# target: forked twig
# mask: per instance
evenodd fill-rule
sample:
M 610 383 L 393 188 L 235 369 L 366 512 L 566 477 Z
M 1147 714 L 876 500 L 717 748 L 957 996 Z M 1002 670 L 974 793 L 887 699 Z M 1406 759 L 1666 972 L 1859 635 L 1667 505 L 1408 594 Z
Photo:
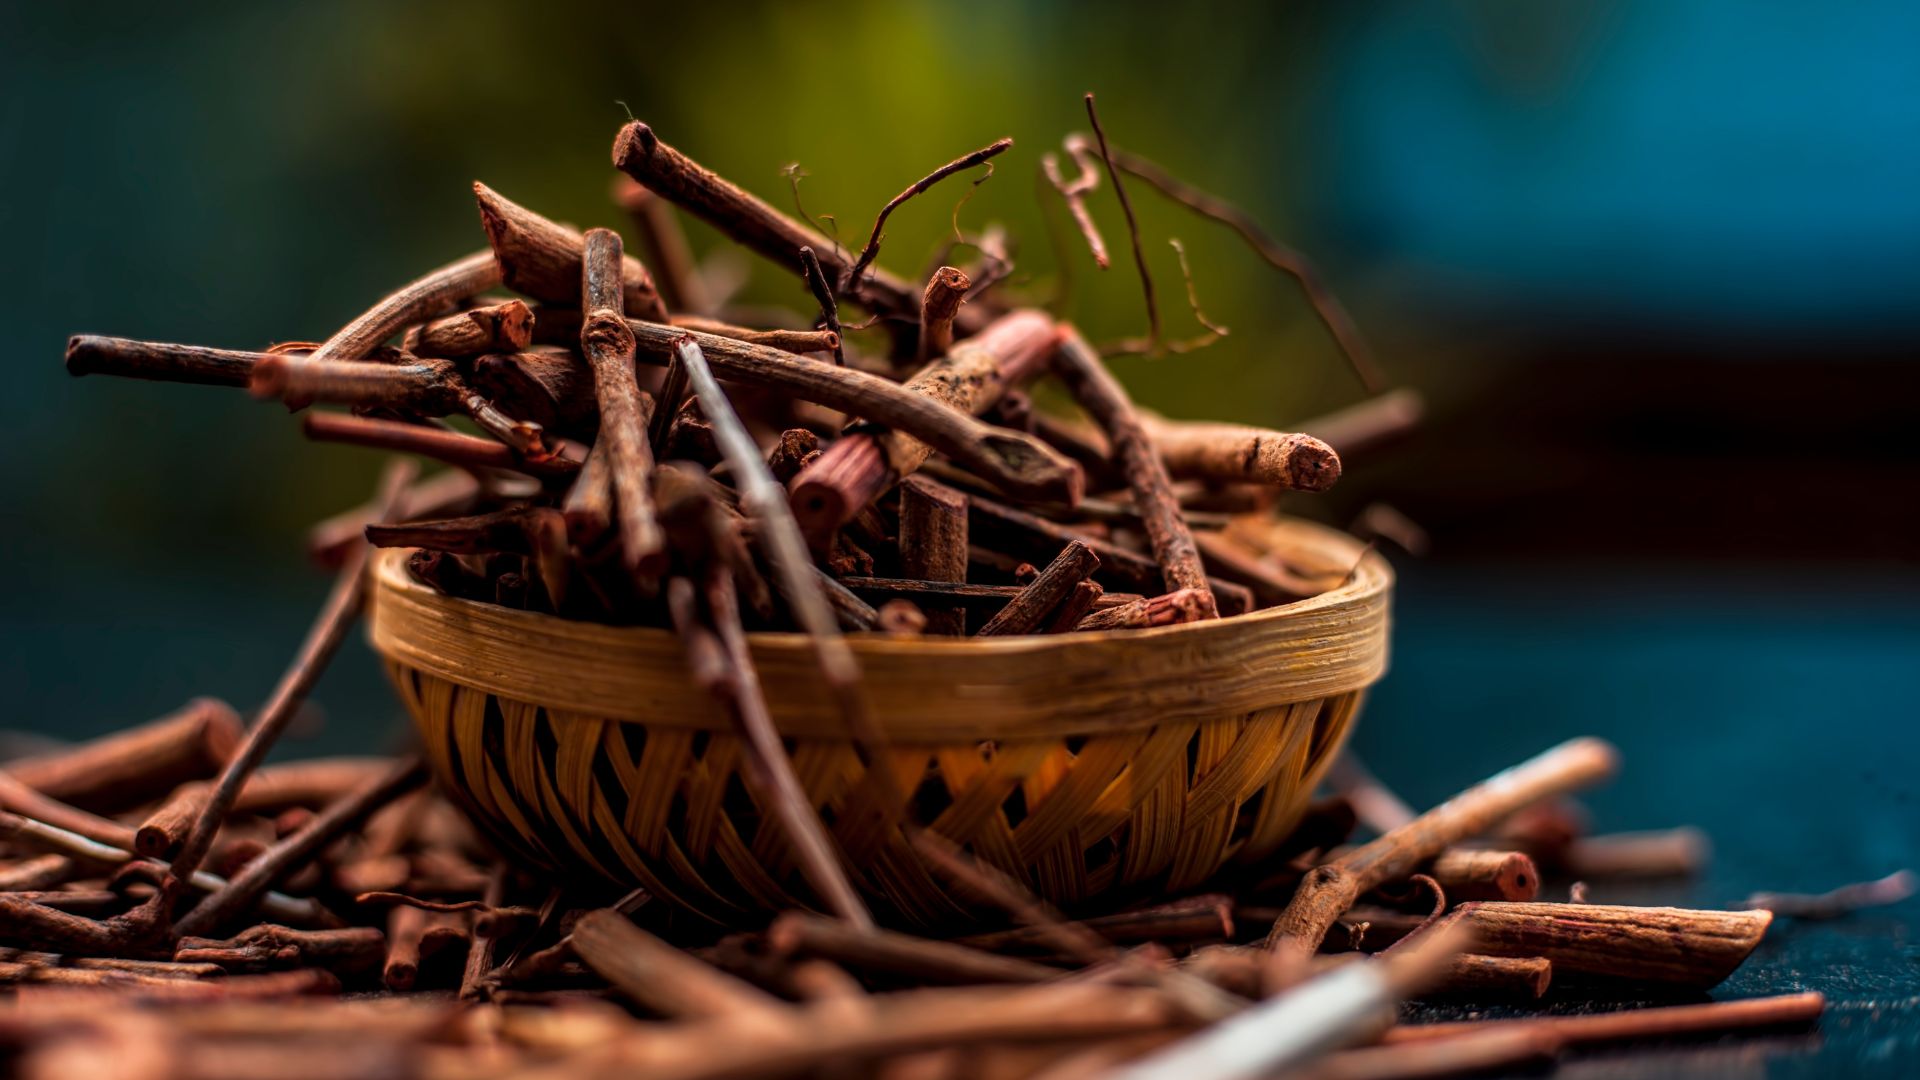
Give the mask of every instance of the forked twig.
M 1169 238 L 1169 244 L 1175 251 L 1181 272 L 1191 313 L 1207 332 L 1194 337 L 1160 344 L 1162 351 L 1176 355 L 1183 355 L 1209 346 L 1231 333 L 1229 328 L 1210 319 L 1201 308 L 1191 268 L 1184 245 L 1178 238 Z M 1124 339 L 1102 347 L 1102 355 L 1152 355 L 1154 343 L 1148 339 Z
M 1092 170 L 1090 162 L 1075 154 L 1075 160 L 1082 170 L 1074 181 L 1068 182 L 1060 170 L 1057 157 L 1049 152 L 1040 158 L 1040 168 L 1044 177 L 1061 196 L 1084 239 L 1097 266 L 1103 270 L 1110 268 L 1110 259 L 1103 239 L 1086 206 L 1085 194 L 1097 187 L 1098 173 Z

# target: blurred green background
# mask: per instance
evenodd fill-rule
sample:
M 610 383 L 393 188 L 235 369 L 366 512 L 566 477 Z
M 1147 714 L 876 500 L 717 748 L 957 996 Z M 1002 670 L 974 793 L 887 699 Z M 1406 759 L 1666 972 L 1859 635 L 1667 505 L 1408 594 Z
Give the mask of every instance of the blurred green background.
M 1432 422 L 1406 445 L 1351 464 L 1338 492 L 1291 508 L 1342 524 L 1373 500 L 1395 504 L 1434 533 L 1428 561 L 1400 558 L 1395 665 L 1355 739 L 1374 767 L 1422 804 L 1569 733 L 1597 731 L 1624 745 L 1628 774 L 1595 803 L 1607 828 L 1698 822 L 1715 834 L 1721 859 L 1685 900 L 1721 904 L 1754 888 L 1823 888 L 1916 861 L 1920 712 L 1915 423 L 1920 420 L 1920 9 L 1887 0 L 1821 8 L 1744 2 L 1263 4 L 792 3 L 606 6 L 551 3 L 5 5 L 0 42 L 0 208 L 10 392 L 0 395 L 2 675 L 16 728 L 73 738 L 160 713 L 199 692 L 251 706 L 270 686 L 327 585 L 300 550 L 309 522 L 364 499 L 378 464 L 371 453 L 304 444 L 286 412 L 238 392 L 66 377 L 59 362 L 66 335 L 88 332 L 246 348 L 326 336 L 393 285 L 483 244 L 468 186 L 475 178 L 557 219 L 618 227 L 607 148 L 629 109 L 674 145 L 781 206 L 791 199 L 781 167 L 801 163 L 805 205 L 857 242 L 886 198 L 939 162 L 1006 134 L 1018 143 L 959 214 L 968 229 L 1003 221 L 1017 239 L 1018 283 L 1044 297 L 1070 271 L 1073 314 L 1096 340 L 1138 334 L 1144 322 L 1111 189 L 1093 199 L 1116 262 L 1102 275 L 1076 242 L 1050 249 L 1034 181 L 1037 156 L 1085 124 L 1079 95 L 1094 89 L 1112 139 L 1237 202 L 1320 263 L 1395 380 L 1428 394 Z M 1203 307 L 1233 334 L 1194 355 L 1115 362 L 1139 399 L 1169 413 L 1282 425 L 1359 399 L 1362 392 L 1296 291 L 1225 234 L 1134 186 L 1170 332 L 1193 333 L 1168 236 L 1186 243 Z M 1837 1067 L 1899 1076 L 1920 1054 L 1912 1001 L 1881 1000 L 1916 976 L 1913 905 L 1891 917 L 1772 946 L 1736 991 L 1818 986 L 1841 999 L 1823 1052 L 1795 1043 L 1771 1074 L 1816 1075 Z M 398 739 L 403 726 L 370 654 L 356 643 L 316 695 L 328 720 L 302 749 L 346 750 Z M 892 218 L 882 262 L 915 273 L 947 233 L 964 181 L 951 181 Z M 795 281 L 753 260 L 750 298 L 805 308 Z

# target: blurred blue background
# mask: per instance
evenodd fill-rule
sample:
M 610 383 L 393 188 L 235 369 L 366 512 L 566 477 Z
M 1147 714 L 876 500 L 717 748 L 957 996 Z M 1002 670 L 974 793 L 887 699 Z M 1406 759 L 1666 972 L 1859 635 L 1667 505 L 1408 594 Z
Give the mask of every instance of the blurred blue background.
M 201 692 L 255 704 L 286 661 L 327 583 L 303 561 L 304 526 L 366 497 L 378 462 L 359 450 L 304 445 L 285 411 L 230 391 L 68 378 L 59 363 L 66 336 L 86 332 L 240 347 L 325 336 L 390 287 L 483 243 L 467 186 L 475 179 L 565 221 L 617 226 L 607 148 L 627 109 L 700 160 L 783 206 L 791 199 L 781 167 L 799 161 L 807 209 L 861 235 L 881 202 L 936 163 L 1005 134 L 1018 144 L 959 215 L 968 228 L 999 220 L 1019 239 L 1017 283 L 1044 296 L 1067 273 L 1073 314 L 1096 340 L 1140 333 L 1139 292 L 1123 254 L 1101 275 L 1075 241 L 1049 246 L 1034 182 L 1037 156 L 1084 123 L 1079 94 L 1096 89 L 1113 140 L 1240 204 L 1320 262 L 1394 379 L 1428 394 L 1432 421 L 1404 445 L 1353 462 L 1337 493 L 1289 508 L 1341 524 L 1374 500 L 1396 505 L 1433 532 L 1433 556 L 1400 565 L 1396 659 L 1355 740 L 1373 767 L 1421 805 L 1567 734 L 1596 731 L 1623 745 L 1627 774 L 1593 803 L 1608 829 L 1699 823 L 1718 841 L 1716 869 L 1684 899 L 1722 905 L 1756 888 L 1821 889 L 1916 861 L 1920 626 L 1914 433 L 1920 409 L 1920 9 L 1908 4 L 1424 2 L 1367 4 L 906 3 L 599 6 L 551 3 L 6 5 L 0 41 L 0 236 L 5 237 L 9 392 L 2 394 L 0 668 L 17 728 L 76 738 L 160 713 Z M 1139 399 L 1169 413 L 1284 425 L 1362 396 L 1300 296 L 1222 231 L 1142 192 L 1135 195 L 1172 333 L 1193 334 L 1168 236 L 1187 244 L 1202 305 L 1233 334 L 1193 355 L 1115 363 Z M 1812 986 L 1839 999 L 1824 1042 L 1775 1045 L 1770 1064 L 1705 1055 L 1649 1067 L 1698 1075 L 1908 1074 L 1919 1056 L 1912 903 L 1877 921 L 1783 934 L 1729 992 Z M 404 727 L 370 654 L 356 643 L 319 688 L 326 721 L 302 751 L 394 743 Z M 947 234 L 958 190 L 940 190 L 894 217 L 883 262 L 915 271 Z M 795 282 L 756 262 L 749 297 L 801 307 Z M 1105 188 L 1093 203 L 1118 254 L 1125 239 Z

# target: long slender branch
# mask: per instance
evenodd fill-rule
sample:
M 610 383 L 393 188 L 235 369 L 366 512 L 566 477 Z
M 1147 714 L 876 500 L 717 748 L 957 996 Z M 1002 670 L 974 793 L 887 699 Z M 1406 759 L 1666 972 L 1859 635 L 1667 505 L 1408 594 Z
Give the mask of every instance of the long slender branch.
M 905 598 L 923 607 L 955 606 L 990 614 L 1000 609 L 1026 588 L 1019 585 L 996 585 L 951 581 L 939 578 L 904 579 L 854 576 L 839 579 L 841 584 L 857 594 L 869 594 L 883 599 Z M 1140 599 L 1136 593 L 1105 593 L 1095 601 L 1095 609 L 1112 609 Z M 949 489 L 932 489 L 934 497 L 951 496 L 958 498 L 958 509 L 964 513 L 965 499 Z
M 742 729 L 753 776 L 771 804 L 788 842 L 797 851 L 803 874 L 827 905 L 852 926 L 871 929 L 874 921 L 852 885 L 819 816 L 798 779 L 773 720 L 741 626 L 737 597 L 724 567 L 716 567 L 709 574 L 708 617 L 713 621 L 727 664 L 726 684 L 733 714 Z M 715 535 L 713 542 L 719 544 L 726 538 Z
M 1063 975 L 1059 968 L 951 942 L 931 940 L 884 930 L 863 930 L 800 913 L 787 913 L 776 919 L 767 932 L 768 946 L 775 955 L 821 958 L 859 970 L 891 974 L 930 983 L 977 984 L 987 983 L 1028 984 L 1050 981 Z
M 1822 894 L 1802 894 L 1771 892 L 1754 893 L 1735 906 L 1747 910 L 1766 910 L 1781 916 L 1805 920 L 1819 920 L 1840 918 L 1866 908 L 1897 904 L 1914 895 L 1918 882 L 1913 871 L 1901 870 L 1880 879 L 1841 886 Z
M 495 441 L 417 424 L 358 417 L 339 413 L 315 412 L 303 418 L 303 430 L 307 437 L 317 441 L 338 442 L 423 456 L 468 469 L 493 469 L 508 470 L 543 479 L 566 479 L 579 471 L 584 455 L 575 444 L 563 442 L 555 456 L 542 458 L 526 457 Z
M 440 417 L 462 412 L 466 397 L 472 393 L 452 360 L 418 357 L 401 364 L 376 364 L 360 362 L 314 360 L 275 354 L 261 354 L 252 369 L 250 391 L 256 398 L 375 407 L 427 417 Z
M 294 660 L 255 719 L 242 745 L 229 761 L 172 863 L 173 874 L 184 879 L 198 869 L 213 844 L 214 836 L 234 804 L 248 776 L 259 766 L 343 641 L 361 609 L 366 593 L 366 570 L 371 549 L 362 545 L 339 571 L 332 590 Z M 389 515 L 415 471 L 410 463 L 395 462 L 384 472 L 377 497 L 383 521 Z
M 972 859 L 939 834 L 916 828 L 908 832 L 916 853 L 942 874 L 1034 930 L 1036 935 L 1065 954 L 1089 965 L 1107 964 L 1157 986 L 1188 1015 L 1207 1020 L 1219 1020 L 1238 1011 L 1238 1000 L 1185 971 L 1161 969 L 1139 953 L 1121 950 L 1081 923 L 1066 920 L 1057 910 L 999 869 Z
M 379 408 L 426 417 L 464 414 L 488 434 L 523 455 L 539 457 L 553 453 L 541 424 L 512 418 L 471 388 L 452 360 L 417 357 L 406 363 L 386 364 L 297 359 L 281 355 L 263 355 L 253 368 L 250 389 L 256 398 L 277 398 L 300 403 L 327 402 Z
M 734 325 L 708 317 L 675 315 L 668 321 L 674 326 L 798 354 L 817 352 L 834 352 L 838 358 L 842 344 L 835 319 L 825 330 L 755 329 Z M 836 363 L 844 364 L 844 360 L 837 358 Z
M 1310 872 L 1273 927 L 1266 942 L 1274 954 L 1268 971 L 1281 985 L 1295 980 L 1336 920 L 1365 892 L 1412 872 L 1450 846 L 1484 832 L 1524 807 L 1610 776 L 1617 763 L 1617 750 L 1599 739 L 1585 738 L 1568 741 L 1486 780 L 1368 844 L 1349 851 Z
M 990 425 L 886 378 L 765 347 L 667 325 L 628 319 L 643 357 L 669 357 L 683 338 L 697 343 L 716 376 L 733 383 L 770 389 L 858 416 L 923 442 L 1007 492 L 1025 498 L 1076 503 L 1082 479 L 1078 468 L 1035 436 Z M 536 326 L 556 333 L 578 325 L 578 313 L 543 309 Z
M 1388 1044 L 1418 1044 L 1491 1029 L 1521 1028 L 1543 1030 L 1562 1039 L 1570 1046 L 1724 1032 L 1746 1029 L 1810 1024 L 1818 1019 L 1826 1006 L 1824 996 L 1816 991 L 1742 1000 L 1647 1008 L 1631 1008 L 1602 1013 L 1396 1026 L 1384 1038 Z
M 704 353 L 706 342 L 683 332 L 672 348 L 702 409 L 715 425 L 715 437 L 733 473 L 743 509 L 760 521 L 759 537 L 775 573 L 781 595 L 811 642 L 816 660 L 852 735 L 871 750 L 885 745 L 879 729 L 871 715 L 859 663 L 841 633 L 834 608 L 821 584 L 782 487 L 772 476 L 755 442 L 741 424 Z

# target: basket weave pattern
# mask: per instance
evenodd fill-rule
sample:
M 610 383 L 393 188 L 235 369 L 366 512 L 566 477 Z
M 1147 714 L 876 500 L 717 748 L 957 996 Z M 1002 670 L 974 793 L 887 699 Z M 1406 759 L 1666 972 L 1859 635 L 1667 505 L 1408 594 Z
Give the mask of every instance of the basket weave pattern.
M 966 922 L 971 905 L 925 869 L 901 832 L 903 820 L 923 824 L 1064 906 L 1116 889 L 1192 889 L 1232 860 L 1257 860 L 1285 840 L 1383 664 L 1390 571 L 1343 536 L 1297 523 L 1268 523 L 1245 540 L 1286 550 L 1295 563 L 1360 567 L 1342 588 L 1299 604 L 1217 622 L 1128 633 L 968 641 L 856 637 L 872 704 L 891 745 L 872 763 L 844 736 L 802 638 L 755 634 L 754 654 L 802 786 L 825 820 L 859 886 L 891 920 L 924 926 Z M 811 900 L 779 827 L 748 780 L 742 742 L 681 672 L 678 641 L 662 630 L 592 626 L 442 597 L 405 578 L 402 551 L 378 560 L 373 635 L 443 784 L 505 849 L 532 865 L 640 884 L 664 899 L 727 925 Z

